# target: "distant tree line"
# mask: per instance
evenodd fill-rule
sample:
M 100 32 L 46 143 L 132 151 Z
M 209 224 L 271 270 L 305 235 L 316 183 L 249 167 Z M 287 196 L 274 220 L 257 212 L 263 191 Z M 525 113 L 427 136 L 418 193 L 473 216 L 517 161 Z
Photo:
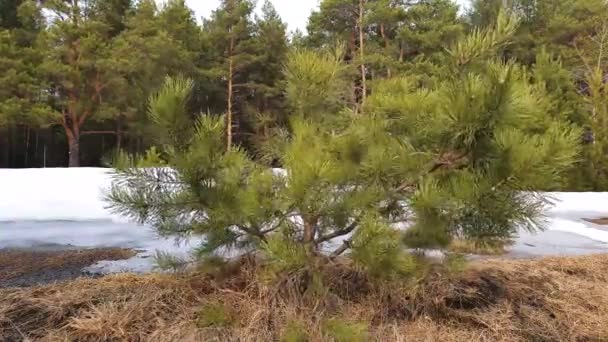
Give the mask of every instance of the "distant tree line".
M 383 81 L 406 77 L 419 89 L 432 89 L 440 84 L 446 74 L 454 72 L 454 52 L 449 48 L 463 38 L 495 23 L 501 9 L 516 16 L 520 23 L 506 43 L 493 50 L 471 45 L 468 51 L 486 51 L 487 55 L 473 56 L 488 61 L 513 61 L 538 92 L 542 90 L 547 112 L 544 120 L 564 120 L 581 128 L 579 159 L 563 189 L 608 189 L 608 139 L 608 92 L 605 87 L 608 34 L 608 3 L 604 0 L 474 0 L 468 10 L 462 12 L 452 0 L 323 0 L 309 19 L 307 32 L 290 32 L 269 1 L 263 4 L 261 14 L 256 15 L 254 2 L 249 0 L 222 0 L 218 8 L 200 24 L 183 0 L 172 0 L 161 6 L 153 0 L 45 0 L 0 0 L 0 167 L 103 166 L 116 149 L 143 154 L 161 135 L 148 116 L 148 98 L 161 88 L 166 76 L 185 76 L 192 80 L 192 90 L 187 103 L 188 120 L 181 122 L 182 128 L 192 127 L 200 113 L 222 116 L 225 121 L 224 140 L 227 147 L 240 145 L 252 158 L 267 158 L 268 142 L 292 134 L 289 122 L 293 116 L 293 107 L 287 100 L 295 89 L 286 79 L 285 66 L 291 51 L 330 52 L 338 47 L 345 71 L 344 84 L 335 101 L 355 112 L 363 111 L 369 100 L 377 101 Z M 455 63 L 467 64 L 472 56 L 464 56 Z M 277 166 L 282 162 L 276 158 L 268 163 Z M 483 44 L 483 36 L 469 44 Z

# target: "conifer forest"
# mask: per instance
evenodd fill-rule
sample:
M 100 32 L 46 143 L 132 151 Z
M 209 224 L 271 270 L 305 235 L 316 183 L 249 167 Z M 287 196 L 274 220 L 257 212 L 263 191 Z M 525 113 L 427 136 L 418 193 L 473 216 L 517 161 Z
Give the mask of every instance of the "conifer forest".
M 193 83 L 187 106 L 190 128 L 201 113 L 225 119 L 225 145 L 237 146 L 258 161 L 265 159 L 264 146 L 272 139 L 291 132 L 290 121 L 302 111 L 310 111 L 327 125 L 340 125 L 334 121 L 347 112 L 367 117 L 387 105 L 390 115 L 400 112 L 415 121 L 421 113 L 429 110 L 421 98 L 398 103 L 385 91 L 399 89 L 423 97 L 436 96 L 435 105 L 457 110 L 446 92 L 446 84 L 453 83 L 455 99 L 487 97 L 492 77 L 505 78 L 497 68 L 524 87 L 540 122 L 561 122 L 560 133 L 576 135 L 577 164 L 568 170 L 564 181 L 550 187 L 571 190 L 605 190 L 608 185 L 605 167 L 607 99 L 606 90 L 607 3 L 603 0 L 474 0 L 465 8 L 449 0 L 323 0 L 309 17 L 306 30 L 290 30 L 270 2 L 257 4 L 252 1 L 224 0 L 207 18 L 197 18 L 184 1 L 122 0 L 63 1 L 1 0 L 0 11 L 0 167 L 21 168 L 28 167 L 107 166 L 118 150 L 140 155 L 153 146 L 157 137 L 148 114 L 148 99 L 160 89 L 166 77 L 185 77 Z M 299 60 L 307 64 L 314 82 L 322 82 L 323 72 L 337 72 L 333 89 L 319 89 L 296 96 L 295 71 L 285 67 Z M 469 123 L 485 125 L 483 115 L 504 105 L 499 102 L 466 109 Z M 317 69 L 310 58 L 327 58 L 331 55 L 340 60 L 335 70 Z M 445 128 L 457 113 L 442 113 L 449 116 L 432 123 Z M 327 101 L 316 108 L 297 108 L 301 105 L 313 106 L 306 97 Z M 412 121 L 394 125 L 420 133 Z M 494 64 L 494 71 L 478 69 L 481 62 Z M 539 131 L 537 126 L 522 122 L 528 132 Z M 507 90 L 495 89 L 495 101 Z M 474 80 L 463 73 L 475 70 Z M 273 166 L 280 166 L 281 160 L 272 159 Z
M 606 341 L 608 331 L 608 0 L 319 0 L 302 28 L 285 20 L 275 6 L 284 0 L 221 0 L 203 17 L 184 0 L 0 0 L 0 341 Z

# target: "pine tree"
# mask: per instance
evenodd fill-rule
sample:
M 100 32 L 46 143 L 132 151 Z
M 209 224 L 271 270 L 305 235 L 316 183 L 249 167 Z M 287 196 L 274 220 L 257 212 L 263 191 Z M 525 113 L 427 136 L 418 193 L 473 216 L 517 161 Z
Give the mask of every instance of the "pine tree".
M 256 18 L 255 46 L 257 58 L 251 69 L 251 73 L 249 77 L 252 91 L 252 104 L 256 113 L 254 122 L 255 132 L 254 144 L 259 147 L 262 143 L 268 139 L 273 128 L 284 127 L 287 123 L 286 107 L 284 93 L 284 74 L 282 70 L 286 60 L 288 51 L 287 30 L 287 25 L 283 22 L 270 1 L 266 1 L 262 8 L 262 17 Z
M 123 83 L 122 75 L 115 69 L 110 57 L 111 35 L 112 27 L 107 23 L 101 22 L 95 16 L 94 3 L 77 1 L 67 2 L 56 0 L 44 1 L 44 8 L 57 17 L 45 32 L 44 41 L 46 54 L 42 66 L 61 115 L 59 122 L 64 129 L 69 147 L 69 167 L 80 166 L 80 140 L 84 124 L 91 120 L 101 121 L 108 118 L 108 111 L 103 110 L 107 100 L 113 97 L 109 94 Z
M 172 168 L 120 168 L 108 198 L 114 211 L 153 225 L 162 234 L 184 236 L 202 233 L 206 238 L 200 249 L 201 255 L 220 254 L 233 247 L 242 251 L 262 251 L 282 269 L 307 266 L 324 255 L 332 259 L 349 251 L 354 261 L 376 274 L 393 275 L 408 272 L 411 263 L 399 241 L 400 232 L 392 225 L 408 223 L 411 227 L 405 232 L 404 241 L 407 246 L 418 248 L 445 247 L 455 236 L 485 243 L 509 240 L 521 229 L 538 230 L 545 198 L 536 189 L 554 186 L 562 181 L 566 170 L 576 159 L 580 132 L 562 120 L 547 117 L 550 103 L 517 64 L 487 59 L 508 43 L 516 28 L 516 20 L 501 14 L 493 27 L 476 31 L 454 44 L 449 51 L 450 71 L 435 88 L 422 88 L 407 78 L 394 78 L 379 82 L 358 115 L 354 115 L 344 94 L 349 70 L 340 53 L 301 51 L 291 53 L 286 69 L 287 99 L 292 112 L 291 135 L 276 145 L 275 152 L 285 170 L 274 171 L 255 162 L 241 148 L 224 146 L 224 118 L 201 115 L 195 128 L 191 128 L 186 104 L 192 90 L 192 82 L 181 79 L 168 79 L 158 94 L 150 100 L 150 118 L 162 131 L 160 145 Z
M 544 47 L 549 53 L 559 56 L 566 67 L 571 68 L 580 66 L 580 60 L 574 46 L 577 41 L 593 34 L 595 30 L 605 19 L 608 8 L 608 3 L 603 0 L 477 0 L 472 2 L 471 20 L 474 25 L 483 26 L 495 21 L 500 10 L 504 7 L 520 17 L 521 23 L 512 45 L 503 54 L 509 58 L 515 58 L 522 63 L 529 65 L 534 63 L 534 58 Z
M 377 0 L 375 1 L 368 1 L 367 5 L 369 13 L 367 17 L 368 24 L 375 28 L 369 43 L 371 46 L 370 50 L 375 52 L 372 54 L 368 54 L 367 63 L 385 70 L 385 76 L 389 78 L 393 76 L 393 70 L 399 57 L 400 45 L 398 42 L 397 35 L 399 28 L 403 23 L 406 11 L 405 2 L 402 0 Z M 378 70 L 377 73 L 383 72 Z
M 460 37 L 463 32 L 463 26 L 458 16 L 458 8 L 456 4 L 449 0 L 423 0 L 408 6 L 403 19 L 404 24 L 399 28 L 398 37 L 400 45 L 399 58 L 400 61 L 411 60 L 420 55 L 428 57 L 438 52 L 443 52 L 444 48 L 451 45 Z
M 351 101 L 353 106 L 356 110 L 367 95 L 367 75 L 365 47 L 365 42 L 368 36 L 368 26 L 369 5 L 367 1 L 355 0 L 325 0 L 320 3 L 320 9 L 312 13 L 309 19 L 308 28 L 308 45 L 317 48 L 326 48 L 334 46 L 338 42 L 345 44 L 346 48 L 344 59 L 349 62 L 353 70 L 352 73 L 358 75 L 354 80 L 353 92 Z
M 154 133 L 147 131 L 149 127 L 145 113 L 147 109 L 146 103 L 149 96 L 160 87 L 167 75 L 175 76 L 179 74 L 196 74 L 197 50 L 200 43 L 200 31 L 194 21 L 192 12 L 179 1 L 172 1 L 159 11 L 154 1 L 149 0 L 139 2 L 132 14 L 127 17 L 124 30 L 114 39 L 110 53 L 113 63 L 113 68 L 120 72 L 124 80 L 120 89 L 115 90 L 122 95 L 113 101 L 112 118 L 116 123 L 117 148 L 121 148 L 123 131 L 129 131 L 135 138 L 146 138 Z
M 254 7 L 252 2 L 248 0 L 223 0 L 219 8 L 212 13 L 211 18 L 204 21 L 203 26 L 203 38 L 205 46 L 208 47 L 207 55 L 203 57 L 207 62 L 207 69 L 202 71 L 208 78 L 224 85 L 225 95 L 226 142 L 226 146 L 232 146 L 234 139 L 234 130 L 244 121 L 238 116 L 243 115 L 246 103 L 243 99 L 250 88 L 248 77 L 248 72 L 256 59 L 253 33 L 255 28 L 251 18 Z
M 51 123 L 57 114 L 50 107 L 49 97 L 47 86 L 40 72 L 39 67 L 43 58 L 43 52 L 37 45 L 37 38 L 42 26 L 42 19 L 40 11 L 33 2 L 27 1 L 12 2 L 16 8 L 5 8 L 3 23 L 7 28 L 0 28 L 0 69 L 4 70 L 0 76 L 0 126 L 20 124 L 35 127 Z M 7 7 L 11 2 L 6 2 Z
M 588 47 L 586 51 L 581 53 L 582 61 L 585 67 L 584 77 L 585 85 L 583 96 L 585 107 L 588 113 L 589 131 L 592 136 L 585 146 L 584 151 L 585 159 L 581 166 L 585 172 L 579 176 L 590 185 L 592 190 L 603 191 L 608 187 L 608 177 L 606 156 L 608 152 L 608 141 L 605 140 L 608 133 L 608 89 L 606 85 L 608 79 L 607 74 L 608 60 L 606 52 L 608 48 L 608 21 L 606 21 L 594 36 L 588 38 Z

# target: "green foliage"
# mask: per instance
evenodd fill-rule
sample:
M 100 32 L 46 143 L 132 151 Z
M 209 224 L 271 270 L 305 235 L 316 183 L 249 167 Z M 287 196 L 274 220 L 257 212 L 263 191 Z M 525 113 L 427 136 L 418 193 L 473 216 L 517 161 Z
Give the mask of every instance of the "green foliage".
M 324 119 L 324 113 L 338 111 L 343 102 L 348 90 L 345 74 L 346 70 L 342 62 L 343 54 L 342 49 L 338 48 L 333 52 L 317 53 L 311 50 L 303 50 L 295 51 L 290 54 L 286 68 L 286 79 L 287 83 L 286 94 L 290 105 L 296 114 L 319 121 Z
M 112 210 L 151 225 L 164 235 L 174 236 L 205 235 L 205 242 L 199 247 L 200 257 L 225 255 L 233 250 L 239 252 L 262 251 L 275 272 L 306 273 L 315 282 L 315 265 L 323 253 L 331 260 L 349 251 L 353 260 L 374 276 L 387 278 L 412 274 L 418 263 L 404 251 L 402 243 L 411 248 L 447 248 L 454 238 L 484 243 L 509 242 L 521 228 L 533 231 L 542 228 L 542 211 L 545 201 L 538 189 L 553 189 L 563 184 L 568 168 L 578 159 L 580 130 L 570 125 L 564 117 L 551 115 L 552 101 L 541 78 L 535 79 L 516 63 L 487 58 L 505 47 L 517 28 L 514 17 L 500 15 L 496 25 L 475 31 L 452 46 L 445 57 L 447 74 L 440 75 L 428 88 L 421 85 L 416 78 L 403 77 L 374 81 L 373 90 L 362 107 L 343 94 L 348 72 L 342 54 L 307 50 L 293 52 L 286 66 L 286 98 L 292 110 L 289 135 L 274 148 L 272 156 L 284 169 L 276 172 L 263 166 L 238 147 L 226 147 L 224 140 L 225 122 L 223 117 L 200 115 L 194 130 L 188 127 L 189 112 L 187 104 L 192 92 L 192 82 L 168 77 L 163 88 L 150 100 L 149 117 L 156 128 L 162 155 L 172 168 L 125 168 L 116 170 L 116 181 L 108 196 Z M 403 235 L 392 224 L 407 224 L 411 227 Z
M 122 150 L 114 151 L 109 158 L 106 158 L 105 163 L 107 166 L 119 169 L 124 169 L 133 167 L 140 168 L 162 167 L 166 165 L 166 161 L 163 159 L 162 155 L 155 146 L 151 146 L 142 156 L 134 156 Z
M 294 238 L 283 234 L 276 234 L 268 237 L 267 241 L 262 244 L 262 248 L 266 255 L 273 260 L 273 266 L 280 271 L 290 271 L 300 269 L 306 265 L 307 258 L 306 251 L 301 244 L 295 243 Z
M 221 303 L 208 303 L 201 308 L 198 314 L 197 326 L 203 328 L 225 328 L 231 326 L 234 322 L 234 318 L 227 307 Z
M 374 216 L 367 216 L 362 221 L 359 228 L 355 233 L 352 239 L 351 247 L 352 249 L 351 256 L 354 262 L 363 266 L 372 276 L 381 277 L 389 277 L 395 275 L 405 276 L 414 272 L 416 268 L 415 260 L 405 252 L 400 241 L 400 233 L 383 222 L 382 218 Z
M 363 342 L 369 340 L 368 325 L 364 323 L 353 323 L 334 318 L 325 322 L 324 327 L 325 334 L 334 341 L 339 342 Z
M 155 264 L 155 268 L 159 270 L 176 272 L 182 270 L 186 267 L 188 263 L 185 259 L 177 257 L 168 253 L 160 251 L 156 251 L 154 258 Z
M 518 26 L 518 21 L 515 15 L 508 15 L 504 12 L 500 12 L 496 19 L 495 25 L 486 29 L 476 28 L 467 36 L 459 41 L 449 50 L 450 54 L 455 60 L 458 65 L 465 65 L 476 59 L 488 60 L 491 56 L 496 54 L 498 50 L 508 44 Z
M 281 337 L 281 341 L 286 342 L 308 342 L 309 340 L 307 330 L 305 325 L 298 321 L 289 321 L 284 329 Z
M 444 47 L 450 45 L 462 36 L 464 30 L 464 26 L 458 16 L 458 7 L 454 2 L 447 0 L 428 0 L 426 1 L 415 2 L 404 12 L 403 22 L 397 34 L 399 40 L 403 46 L 407 57 L 411 59 L 416 56 L 422 54 L 429 57 L 438 52 L 443 52 Z
M 581 64 L 575 46 L 579 44 L 579 40 L 594 33 L 605 19 L 608 7 L 607 3 L 602 0 L 554 0 L 550 1 L 522 0 L 474 0 L 471 5 L 470 18 L 473 24 L 484 27 L 494 22 L 501 9 L 506 10 L 517 15 L 522 23 L 513 37 L 513 44 L 505 51 L 505 55 L 516 59 L 523 64 L 528 65 L 535 63 L 534 57 L 543 49 L 560 56 L 564 63 L 571 68 L 577 68 Z
M 608 187 L 608 177 L 606 160 L 605 156 L 608 151 L 608 143 L 605 138 L 608 133 L 608 89 L 606 86 L 606 61 L 605 52 L 608 47 L 608 21 L 606 21 L 595 36 L 589 38 L 587 43 L 591 46 L 586 53 L 581 55 L 585 68 L 584 79 L 586 86 L 584 94 L 584 103 L 587 110 L 590 114 L 588 127 L 593 139 L 584 146 L 584 153 L 585 159 L 581 164 L 583 172 L 578 175 L 591 189 L 603 191 Z
M 162 133 L 155 135 L 161 139 L 167 139 L 159 141 L 160 145 L 174 146 L 177 148 L 184 148 L 189 143 L 188 139 L 191 137 L 192 126 L 190 121 L 186 112 L 186 105 L 192 90 L 193 85 L 192 81 L 181 78 L 167 78 L 163 87 L 159 93 L 151 97 L 150 102 L 149 118 L 152 122 Z

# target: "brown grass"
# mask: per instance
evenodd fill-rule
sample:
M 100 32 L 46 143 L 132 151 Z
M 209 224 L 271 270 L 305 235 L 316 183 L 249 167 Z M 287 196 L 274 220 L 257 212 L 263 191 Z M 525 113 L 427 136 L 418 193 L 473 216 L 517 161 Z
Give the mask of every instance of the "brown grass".
M 600 218 L 588 219 L 586 218 L 582 220 L 599 225 L 608 225 L 608 218 Z
M 42 252 L 38 251 L 6 250 L 0 252 L 0 281 L 7 280 L 29 274 L 33 274 L 41 271 L 73 267 L 82 268 L 93 264 L 98 261 L 105 260 L 116 260 L 127 259 L 135 255 L 133 251 L 125 249 L 115 248 L 108 248 L 104 249 L 92 249 Z
M 494 256 L 506 254 L 507 252 L 506 247 L 511 243 L 507 242 L 497 242 L 490 244 L 479 244 L 474 241 L 458 239 L 452 241 L 448 247 L 449 251 L 454 253 L 463 254 L 488 255 Z
M 608 341 L 608 255 L 573 258 L 558 258 L 530 261 L 487 260 L 480 264 L 473 264 L 464 272 L 456 275 L 431 269 L 418 285 L 398 283 L 380 283 L 367 278 L 364 273 L 346 264 L 327 264 L 322 272 L 324 287 L 311 296 L 310 275 L 305 272 L 290 275 L 269 285 L 260 279 L 253 262 L 244 263 L 220 280 L 199 274 L 181 275 L 119 275 L 98 279 L 83 279 L 67 283 L 24 289 L 0 290 L 0 335 L 7 341 L 19 341 L 26 338 L 43 341 L 279 341 L 290 322 L 299 322 L 306 330 L 310 341 L 327 341 L 322 324 L 331 318 L 368 324 L 370 340 L 384 341 Z M 197 327 L 202 308 L 220 304 L 228 310 L 231 318 L 229 327 Z

